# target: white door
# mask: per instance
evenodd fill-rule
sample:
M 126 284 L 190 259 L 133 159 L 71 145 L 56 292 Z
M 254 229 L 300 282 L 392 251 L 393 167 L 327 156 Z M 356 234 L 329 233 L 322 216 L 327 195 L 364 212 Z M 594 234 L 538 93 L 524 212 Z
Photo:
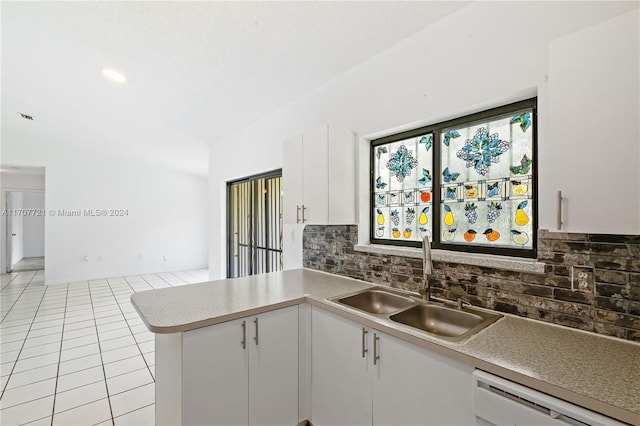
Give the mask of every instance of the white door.
M 240 319 L 189 331 L 183 334 L 183 425 L 217 425 L 231 426 L 248 424 L 248 385 L 249 339 L 248 319 Z
M 8 226 L 7 233 L 8 243 L 7 243 L 9 255 L 8 260 L 8 271 L 11 271 L 14 265 L 24 257 L 24 216 L 20 214 L 16 214 L 16 211 L 20 211 L 24 209 L 23 198 L 24 197 L 23 192 L 7 192 L 7 208 L 11 214 L 7 214 L 8 220 Z
M 298 419 L 298 305 L 276 310 L 249 318 L 248 338 L 249 354 L 249 424 L 264 426 L 297 425 Z
M 341 426 L 346 425 L 355 426 L 372 424 L 372 405 L 371 384 L 369 371 L 371 348 L 367 346 L 368 334 L 363 334 L 363 327 L 355 322 L 347 320 L 314 307 L 312 312 L 312 423 L 316 426 L 326 426 L 330 425 Z M 363 354 L 363 349 L 368 351 Z
M 473 368 L 456 362 L 376 330 L 371 331 L 380 338 L 377 342 L 377 352 L 380 357 L 373 371 L 373 425 L 395 426 L 442 425 L 468 425 L 474 423 L 472 396 L 472 381 Z
M 3 260 L 3 268 L 2 273 L 7 273 L 11 272 L 12 266 L 11 260 L 12 258 L 12 226 L 13 226 L 11 214 L 6 214 L 5 219 L 6 220 L 5 225 L 6 225 L 3 244 L 5 248 L 5 254 Z M 11 197 L 11 193 L 7 192 L 5 195 L 5 207 L 8 212 L 12 209 Z

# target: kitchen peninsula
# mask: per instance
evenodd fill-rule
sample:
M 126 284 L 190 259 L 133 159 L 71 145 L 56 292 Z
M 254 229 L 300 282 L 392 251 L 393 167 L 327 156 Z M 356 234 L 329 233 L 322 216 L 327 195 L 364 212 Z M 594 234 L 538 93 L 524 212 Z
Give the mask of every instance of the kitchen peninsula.
M 325 332 L 339 341 L 340 332 L 330 328 L 343 322 L 362 330 L 362 341 L 355 342 L 357 359 L 372 360 L 365 369 L 391 367 L 391 360 L 385 365 L 385 355 L 393 355 L 392 345 L 404 348 L 408 355 L 424 356 L 459 378 L 451 381 L 465 386 L 448 405 L 439 406 L 444 413 L 429 412 L 422 420 L 424 425 L 452 414 L 451 423 L 474 423 L 473 382 L 470 374 L 480 370 L 588 410 L 608 420 L 640 425 L 640 344 L 507 315 L 462 343 L 451 343 L 411 327 L 382 320 L 373 315 L 343 306 L 326 299 L 376 286 L 361 281 L 306 269 L 287 271 L 136 293 L 130 298 L 150 331 L 156 333 L 156 424 L 194 424 L 214 414 L 225 416 L 214 419 L 221 424 L 297 424 L 309 420 L 315 425 L 323 425 L 323 394 L 336 390 L 319 388 L 321 380 L 314 380 L 314 374 L 322 373 L 321 347 L 314 346 Z M 410 377 L 420 378 L 420 365 L 411 365 L 406 387 L 415 389 Z M 393 407 L 389 399 L 380 394 L 376 407 Z M 427 398 L 414 392 L 407 398 Z M 371 424 L 378 424 L 374 407 Z M 353 403 L 350 409 L 357 410 L 359 404 Z M 386 413 L 378 411 L 382 420 Z M 392 392 L 402 394 L 402 388 Z

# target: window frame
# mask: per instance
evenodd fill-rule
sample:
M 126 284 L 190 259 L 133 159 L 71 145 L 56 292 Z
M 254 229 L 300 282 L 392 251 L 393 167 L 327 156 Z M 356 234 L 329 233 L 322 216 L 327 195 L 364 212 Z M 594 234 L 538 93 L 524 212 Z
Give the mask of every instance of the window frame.
M 375 199 L 375 181 L 374 164 L 375 148 L 378 146 L 427 134 L 433 132 L 432 171 L 432 248 L 450 251 L 487 254 L 526 258 L 537 258 L 538 203 L 539 205 L 538 189 L 538 131 L 537 97 L 527 99 L 441 122 L 371 140 L 369 145 L 369 203 L 368 216 L 376 208 Z M 442 200 L 441 139 L 442 130 L 462 125 L 472 125 L 476 122 L 522 110 L 528 108 L 532 109 L 532 175 L 533 189 L 532 193 L 533 207 L 530 215 L 532 234 L 532 249 L 521 249 L 513 248 L 455 244 L 442 242 L 441 219 Z M 371 221 L 369 227 L 369 240 L 371 244 L 381 246 L 422 247 L 422 242 L 400 240 L 382 239 L 375 236 L 375 222 Z

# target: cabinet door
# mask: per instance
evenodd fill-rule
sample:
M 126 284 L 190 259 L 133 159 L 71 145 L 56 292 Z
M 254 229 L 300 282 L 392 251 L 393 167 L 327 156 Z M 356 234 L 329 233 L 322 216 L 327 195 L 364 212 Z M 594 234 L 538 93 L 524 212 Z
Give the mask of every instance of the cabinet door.
M 227 426 L 248 424 L 248 350 L 242 348 L 243 333 L 243 319 L 219 324 L 189 331 L 183 334 L 183 425 L 223 425 Z
M 312 308 L 312 423 L 317 426 L 325 426 L 329 425 L 344 426 L 372 425 L 372 406 L 371 383 L 368 368 L 371 350 L 362 357 L 362 326 L 317 308 Z
M 249 352 L 249 425 L 267 426 L 294 425 L 298 423 L 298 305 L 261 314 L 255 317 L 250 317 L 248 338 Z
M 297 212 L 298 207 L 302 208 L 303 198 L 302 191 L 303 193 L 303 141 L 302 134 L 288 139 L 283 142 L 283 168 L 282 172 L 283 182 L 283 222 L 286 224 L 296 224 L 298 219 L 301 221 L 302 212 Z
M 549 78 L 544 115 L 540 118 L 539 157 L 539 228 L 556 230 L 557 190 L 561 190 L 564 198 L 562 212 L 562 231 L 567 232 L 619 234 L 640 234 L 640 192 L 637 187 L 640 180 L 639 155 L 640 127 L 637 120 L 640 115 L 640 84 L 638 62 L 638 13 L 627 13 L 554 40 L 549 45 Z
M 474 423 L 472 400 L 472 368 L 448 359 L 419 347 L 378 331 L 372 330 L 379 338 L 377 342 L 377 352 L 380 357 L 372 371 L 373 379 L 373 425 L 395 426 L 440 425 L 468 425 Z
M 328 218 L 329 193 L 328 182 L 328 128 L 324 126 L 317 129 L 304 133 L 303 138 L 303 203 L 306 208 L 304 213 L 305 223 L 312 224 L 328 224 Z
M 354 132 L 335 128 L 329 128 L 328 151 L 328 224 L 338 225 L 343 224 L 357 224 L 356 211 L 356 200 L 357 196 L 356 181 L 356 141 Z

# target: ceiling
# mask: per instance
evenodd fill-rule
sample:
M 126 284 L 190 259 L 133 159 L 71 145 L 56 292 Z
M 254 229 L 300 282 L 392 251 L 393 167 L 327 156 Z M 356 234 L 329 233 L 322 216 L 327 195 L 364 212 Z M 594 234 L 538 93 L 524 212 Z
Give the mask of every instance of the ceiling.
M 208 147 L 282 106 L 341 74 L 372 56 L 458 9 L 467 2 L 432 1 L 410 2 L 134 2 L 2 2 L 2 128 L 28 137 L 83 146 L 200 175 L 208 174 Z M 100 74 L 104 67 L 114 67 L 126 74 L 127 82 L 117 83 L 106 79 Z M 20 117 L 19 112 L 33 116 L 33 122 Z

